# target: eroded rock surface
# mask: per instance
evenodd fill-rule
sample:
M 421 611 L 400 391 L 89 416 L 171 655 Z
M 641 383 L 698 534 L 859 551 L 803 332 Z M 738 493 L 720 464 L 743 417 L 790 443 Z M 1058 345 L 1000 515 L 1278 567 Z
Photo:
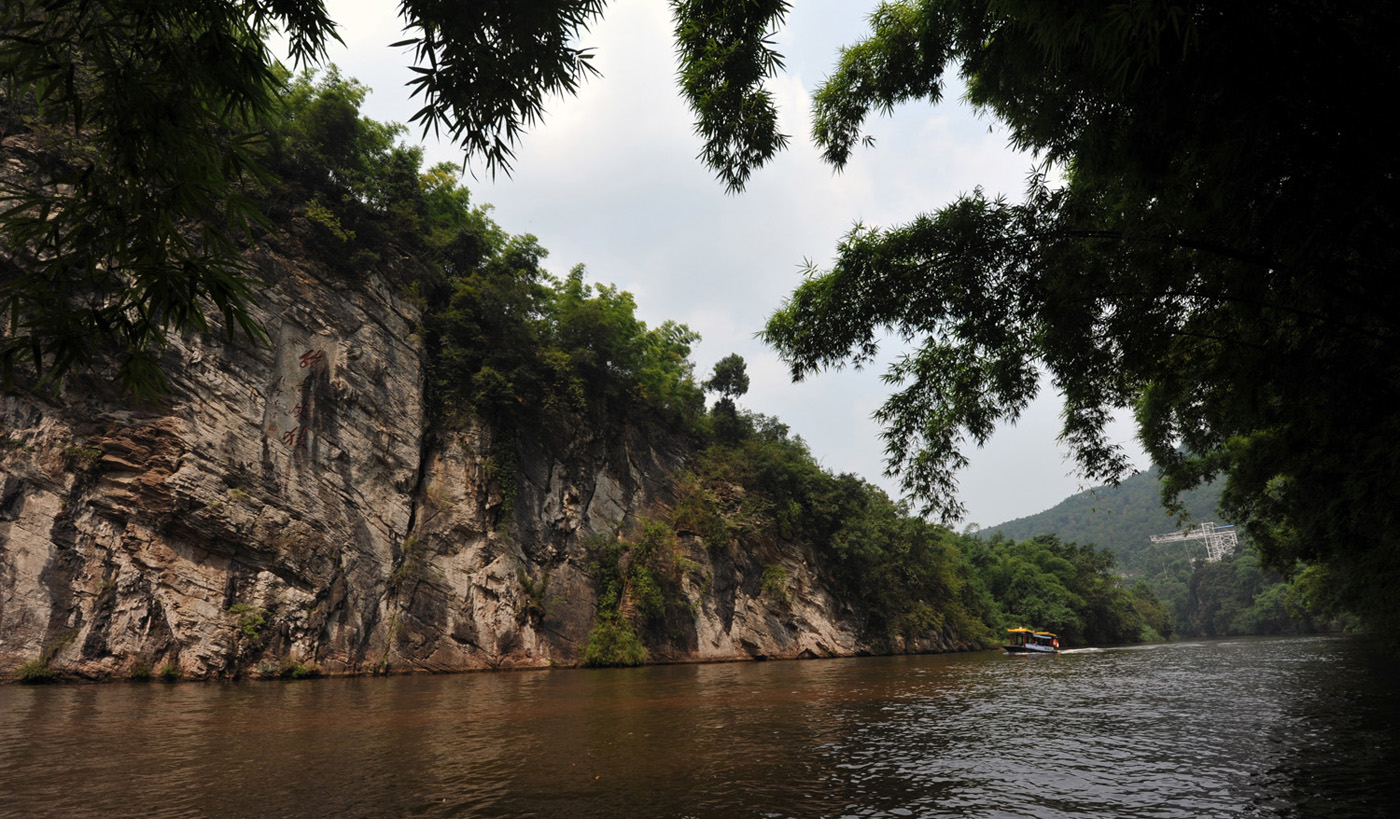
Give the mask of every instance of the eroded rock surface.
M 140 667 L 195 677 L 232 676 L 310 662 L 329 674 L 418 669 L 435 671 L 577 664 L 597 612 L 598 584 L 590 561 L 589 538 L 623 536 L 644 516 L 662 516 L 686 454 L 680 439 L 631 429 L 581 429 L 527 443 L 510 500 L 504 497 L 488 429 L 431 430 L 425 410 L 422 345 L 415 332 L 419 312 L 374 275 L 352 286 L 267 250 L 258 256 L 260 277 L 270 282 L 256 313 L 271 338 L 267 347 L 227 337 L 220 328 L 175 340 L 166 358 L 175 391 L 163 406 L 136 407 L 103 383 L 74 383 L 62 400 L 6 395 L 0 418 L 0 674 L 40 658 L 62 673 L 92 677 L 127 676 Z M 682 535 L 669 556 L 685 604 L 643 635 L 653 661 L 835 656 L 863 652 L 852 612 L 824 584 L 809 549 L 795 543 L 765 555 L 705 547 L 697 537 Z M 786 594 L 764 592 L 763 567 L 781 566 Z M 930 650 L 952 646 L 933 642 L 904 648 Z

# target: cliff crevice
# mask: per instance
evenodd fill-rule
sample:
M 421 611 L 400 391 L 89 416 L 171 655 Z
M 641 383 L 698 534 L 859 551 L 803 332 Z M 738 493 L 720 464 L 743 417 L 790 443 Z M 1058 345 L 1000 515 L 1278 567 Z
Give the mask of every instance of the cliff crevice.
M 255 313 L 271 340 L 263 347 L 227 335 L 221 326 L 173 339 L 163 359 L 173 387 L 164 405 L 134 406 L 95 376 L 72 381 L 60 399 L 7 394 L 0 414 L 0 669 L 5 673 L 37 658 L 62 674 L 102 679 L 155 669 L 194 678 L 239 676 L 313 665 L 325 673 L 535 667 L 579 664 L 603 610 L 598 545 L 632 538 L 647 521 L 664 519 L 675 502 L 675 481 L 690 456 L 685 437 L 652 426 L 580 420 L 499 443 L 479 420 L 446 425 L 428 418 L 419 310 L 379 275 L 365 270 L 352 282 L 304 259 L 293 236 L 281 236 L 252 255 L 266 287 Z M 646 614 L 632 599 L 619 610 L 640 636 L 651 662 L 849 655 L 867 651 L 856 610 L 838 600 L 809 545 L 779 542 L 759 549 L 712 543 L 684 530 L 649 559 L 668 596 Z M 903 648 L 952 648 L 952 641 Z

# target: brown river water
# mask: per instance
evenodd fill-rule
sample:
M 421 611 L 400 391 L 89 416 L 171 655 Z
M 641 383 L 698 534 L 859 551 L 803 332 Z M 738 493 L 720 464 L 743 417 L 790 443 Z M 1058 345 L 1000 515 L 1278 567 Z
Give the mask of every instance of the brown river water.
M 1400 665 L 1357 638 L 1312 637 L 1175 643 L 1135 648 L 1070 651 L 1055 657 L 1007 657 L 1000 653 L 663 667 L 274 682 L 0 686 L 0 817 L 140 816 L 823 817 L 1079 817 L 1400 817 Z

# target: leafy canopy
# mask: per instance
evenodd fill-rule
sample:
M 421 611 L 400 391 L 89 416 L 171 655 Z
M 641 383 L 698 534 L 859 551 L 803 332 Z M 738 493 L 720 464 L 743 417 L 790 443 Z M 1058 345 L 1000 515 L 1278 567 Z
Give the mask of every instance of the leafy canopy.
M 572 40 L 603 12 L 604 0 L 475 0 L 463 3 L 445 3 L 438 0 L 400 0 L 400 14 L 412 36 L 390 47 L 413 46 L 415 77 L 408 83 L 413 97 L 422 97 L 423 105 L 411 120 L 436 133 L 444 131 L 471 156 L 483 157 L 489 171 L 510 170 L 515 145 L 525 129 L 541 120 L 547 96 L 574 94 L 583 80 L 597 72 L 590 62 L 591 50 L 572 47 Z
M 284 74 L 264 41 L 272 27 L 285 31 L 295 63 L 319 63 L 336 30 L 321 0 L 6 0 L 0 4 L 0 134 L 7 155 L 21 160 L 0 179 L 0 313 L 7 318 L 0 340 L 0 360 L 7 389 L 18 382 L 58 388 L 64 375 L 114 358 L 122 382 L 137 394 L 160 395 L 166 384 L 156 359 L 169 331 L 206 330 L 211 307 L 256 341 L 265 337 L 246 309 L 256 288 L 241 255 L 251 231 L 268 225 L 245 193 L 244 183 L 266 183 L 261 154 L 269 120 L 279 118 Z M 602 10 L 602 0 L 446 3 L 402 0 L 400 8 L 417 64 L 411 92 L 424 101 L 413 121 L 447 134 L 490 170 L 509 169 L 514 145 L 525 127 L 539 121 L 547 95 L 572 93 L 591 71 L 588 52 L 569 44 Z M 357 133 L 336 126 L 357 124 L 344 102 L 323 97 L 309 124 L 318 128 L 327 166 L 347 190 L 372 203 L 385 192 L 364 189 L 365 170 L 339 164 Z M 345 86 L 352 97 L 364 90 Z
M 714 366 L 712 376 L 702 385 L 705 390 L 719 392 L 725 399 L 732 400 L 746 394 L 750 385 L 750 380 L 746 370 L 746 364 L 741 355 L 731 354 L 719 360 Z
M 10 2 L 0 4 L 0 136 L 11 164 L 0 178 L 0 310 L 6 321 L 0 341 L 0 357 L 7 389 L 23 361 L 41 386 L 56 383 L 69 368 L 86 366 L 100 346 L 120 354 L 120 379 L 139 392 L 159 391 L 164 379 L 153 357 L 168 329 L 206 328 L 205 300 L 224 315 L 226 324 L 262 338 L 246 309 L 251 283 L 238 256 L 237 238 L 261 217 L 237 186 L 240 179 L 260 173 L 254 153 L 258 120 L 275 106 L 276 75 L 261 33 L 270 25 L 286 26 L 295 59 L 319 59 L 334 29 L 319 2 L 248 2 L 235 4 L 190 0 L 163 2 Z
M 921 2 L 886 3 L 871 19 L 872 34 L 843 52 L 839 67 L 814 96 L 814 136 L 834 165 L 847 163 L 868 114 L 911 99 L 939 100 L 948 70 L 966 79 L 969 100 L 1008 124 L 1014 143 L 1037 154 L 1041 163 L 1021 203 L 976 191 L 894 229 L 857 227 L 841 243 L 831 270 L 812 270 L 764 331 L 800 378 L 827 367 L 870 362 L 885 332 L 911 345 L 885 376 L 895 392 L 876 416 L 885 424 L 889 468 L 935 512 L 957 516 L 954 473 L 999 423 L 1016 420 L 1046 379 L 1065 398 L 1063 436 L 1089 479 L 1117 480 L 1129 465 L 1103 429 L 1115 410 L 1135 411 L 1142 441 L 1162 470 L 1166 496 L 1224 475 L 1223 511 L 1246 528 L 1268 562 L 1287 569 L 1297 560 L 1320 561 L 1357 609 L 1382 614 L 1400 568 L 1400 462 L 1394 445 L 1400 430 L 1400 293 L 1389 282 L 1397 263 L 1397 157 L 1373 115 L 1370 89 L 1400 87 L 1400 62 L 1387 35 L 1398 13 L 1391 5 L 1285 2 L 1262 6 L 1178 3 Z
M 581 264 L 560 281 L 543 268 L 547 252 L 532 235 L 511 235 L 490 219 L 489 206 L 476 205 L 451 166 L 422 167 L 423 150 L 397 143 L 403 126 L 377 122 L 359 114 L 367 88 L 332 68 L 319 74 L 309 71 L 286 79 L 281 103 L 267 124 L 265 162 L 277 175 L 256 193 L 256 204 L 279 218 L 312 255 L 347 278 L 373 269 L 400 276 L 403 289 L 423 306 L 421 333 L 428 351 L 428 388 L 436 417 L 450 425 L 474 417 L 486 420 L 501 440 L 515 442 L 522 431 L 569 426 L 566 415 L 587 417 L 594 426 L 623 417 L 690 430 L 700 422 L 705 403 L 688 354 L 699 336 L 684 325 L 666 320 L 654 328 L 637 318 L 634 296 L 612 285 L 588 283 Z
M 777 132 L 777 110 L 771 94 L 762 84 L 784 67 L 780 56 L 773 47 L 772 33 L 785 17 L 789 4 L 782 0 L 671 0 L 680 67 L 677 80 L 697 119 L 695 129 L 704 142 L 699 158 L 712 168 L 731 193 L 742 190 L 752 171 L 765 163 L 789 144 L 789 137 Z

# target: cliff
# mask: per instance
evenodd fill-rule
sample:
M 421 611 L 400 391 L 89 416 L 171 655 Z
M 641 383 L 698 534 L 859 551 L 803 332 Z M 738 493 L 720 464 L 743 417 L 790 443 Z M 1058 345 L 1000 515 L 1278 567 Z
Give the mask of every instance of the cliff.
M 256 313 L 271 339 L 265 347 L 229 337 L 221 326 L 173 340 L 163 359 L 174 389 L 161 405 L 137 406 L 96 377 L 71 381 L 61 399 L 29 394 L 4 396 L 0 420 L 0 674 L 39 660 L 58 673 L 98 678 L 158 670 L 199 679 L 315 666 L 325 673 L 525 667 L 578 663 L 600 612 L 599 544 L 633 539 L 642 521 L 664 515 L 688 453 L 683 437 L 617 422 L 526 436 L 507 494 L 491 430 L 478 423 L 452 429 L 432 425 L 425 408 L 424 347 L 415 331 L 420 310 L 374 273 L 353 282 L 304 260 L 296 239 L 285 236 L 254 254 L 258 277 L 268 282 Z M 699 661 L 845 655 L 865 652 L 859 610 L 838 600 L 811 547 L 793 542 L 753 549 L 679 532 L 651 562 L 672 592 L 663 615 L 647 619 L 630 604 L 620 614 L 636 624 L 650 661 Z M 900 650 L 937 650 L 961 647 L 946 629 Z

